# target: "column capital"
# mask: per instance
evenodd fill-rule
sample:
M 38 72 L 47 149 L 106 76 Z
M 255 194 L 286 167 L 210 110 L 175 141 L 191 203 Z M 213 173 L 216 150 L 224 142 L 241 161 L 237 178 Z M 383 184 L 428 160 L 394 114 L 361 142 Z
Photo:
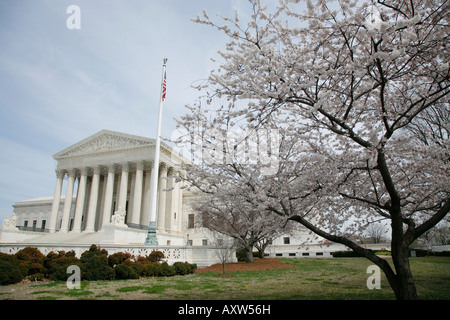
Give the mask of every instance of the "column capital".
M 159 169 L 160 173 L 167 173 L 168 167 L 166 163 L 162 162 L 160 162 L 159 165 Z
M 144 167 L 145 165 L 143 161 L 140 161 L 136 163 L 136 169 L 139 170 L 144 170 Z
M 144 161 L 145 169 L 146 170 L 150 171 L 153 170 L 154 162 L 153 160 L 148 160 L 150 161 Z
M 103 167 L 107 168 L 107 171 L 110 172 L 115 173 L 116 171 L 116 164 L 108 164 Z
M 99 166 L 93 168 L 93 173 L 96 174 L 100 174 L 101 172 L 101 167 Z
M 167 171 L 167 175 L 169 176 L 173 176 L 175 172 L 175 168 L 171 166 L 172 167 L 168 167 Z
M 85 167 L 80 169 L 80 174 L 83 176 L 87 176 L 89 172 L 89 168 Z
M 130 165 L 126 162 L 124 163 L 119 164 L 121 165 L 121 168 L 122 172 L 125 171 L 129 171 L 130 167 Z
M 55 170 L 56 176 L 58 178 L 64 178 L 64 177 L 66 173 L 64 170 Z
M 75 177 L 77 173 L 77 169 L 73 168 L 74 169 L 69 169 L 67 172 L 67 173 L 69 177 L 73 177 L 73 178 Z

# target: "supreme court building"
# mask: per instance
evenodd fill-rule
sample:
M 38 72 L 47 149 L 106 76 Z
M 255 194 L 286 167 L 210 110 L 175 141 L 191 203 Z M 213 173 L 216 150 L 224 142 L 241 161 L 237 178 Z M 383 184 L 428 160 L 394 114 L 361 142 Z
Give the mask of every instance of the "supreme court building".
M 21 201 L 13 205 L 14 210 L 12 216 L 5 219 L 0 230 L 0 248 L 2 252 L 12 253 L 27 245 L 38 247 L 44 253 L 54 250 L 75 250 L 79 255 L 93 243 L 108 249 L 111 253 L 122 251 L 143 255 L 154 250 L 155 246 L 145 245 L 150 216 L 151 184 L 155 146 L 154 139 L 117 132 L 103 130 L 57 153 L 52 157 L 57 161 L 54 196 Z M 184 261 L 192 260 L 204 265 L 210 264 L 214 259 L 212 249 L 208 244 L 208 233 L 194 228 L 194 215 L 189 206 L 190 198 L 197 197 L 183 188 L 183 183 L 175 180 L 184 174 L 181 168 L 188 161 L 165 144 L 161 143 L 157 189 L 157 214 L 156 219 L 158 250 L 162 250 L 168 259 Z M 186 252 L 185 247 L 194 252 Z M 202 246 L 201 251 L 195 249 Z

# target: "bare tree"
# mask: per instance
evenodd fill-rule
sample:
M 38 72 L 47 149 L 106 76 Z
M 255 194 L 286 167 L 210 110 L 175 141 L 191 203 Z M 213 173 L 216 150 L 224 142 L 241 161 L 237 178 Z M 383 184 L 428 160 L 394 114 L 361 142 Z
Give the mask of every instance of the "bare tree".
M 384 226 L 379 223 L 373 223 L 375 224 L 370 224 L 366 230 L 366 232 L 365 234 L 376 244 L 381 242 L 385 231 Z
M 206 196 L 192 204 L 192 208 L 199 213 L 201 224 L 205 227 L 214 232 L 230 237 L 236 241 L 240 247 L 244 248 L 246 253 L 246 263 L 253 263 L 253 248 L 257 243 L 267 241 L 281 232 L 283 226 L 282 221 L 250 201 L 249 196 L 252 193 L 248 190 L 244 190 L 230 187 L 226 188 L 221 188 L 214 194 Z
M 226 264 L 232 261 L 233 255 L 235 255 L 236 251 L 236 244 L 234 240 L 229 238 L 224 238 L 222 234 L 214 233 L 214 239 L 212 245 L 217 247 L 216 254 L 218 258 L 222 265 L 222 273 L 225 274 L 226 270 Z

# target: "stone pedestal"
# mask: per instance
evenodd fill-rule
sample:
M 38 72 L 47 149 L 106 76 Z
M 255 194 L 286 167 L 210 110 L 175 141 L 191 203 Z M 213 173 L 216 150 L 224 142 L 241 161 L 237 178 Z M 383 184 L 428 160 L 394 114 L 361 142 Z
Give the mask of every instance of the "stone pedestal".
M 145 244 L 150 245 L 158 245 L 158 241 L 156 236 L 156 232 L 157 228 L 155 222 L 150 222 L 149 225 L 147 233 L 147 237 L 145 241 Z
M 145 230 L 132 229 L 125 225 L 116 222 L 112 222 L 103 226 L 104 236 L 100 244 L 143 244 L 145 239 L 146 234 Z

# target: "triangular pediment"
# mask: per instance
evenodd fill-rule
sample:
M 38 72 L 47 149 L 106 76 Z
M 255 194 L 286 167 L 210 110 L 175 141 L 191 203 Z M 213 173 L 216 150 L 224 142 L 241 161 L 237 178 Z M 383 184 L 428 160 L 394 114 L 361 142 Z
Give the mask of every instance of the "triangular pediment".
M 68 157 L 73 157 L 106 152 L 110 152 L 131 149 L 146 146 L 154 145 L 154 139 L 143 137 L 117 132 L 107 130 L 103 130 L 67 148 L 57 153 L 53 157 L 57 159 Z

